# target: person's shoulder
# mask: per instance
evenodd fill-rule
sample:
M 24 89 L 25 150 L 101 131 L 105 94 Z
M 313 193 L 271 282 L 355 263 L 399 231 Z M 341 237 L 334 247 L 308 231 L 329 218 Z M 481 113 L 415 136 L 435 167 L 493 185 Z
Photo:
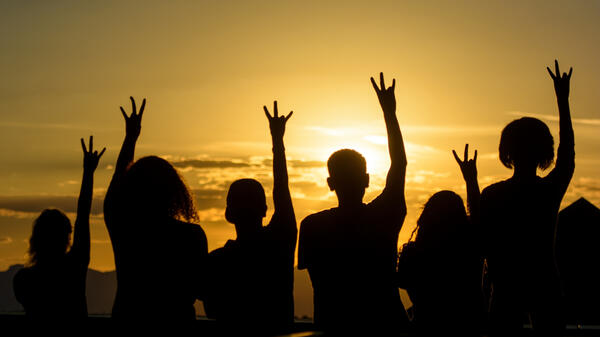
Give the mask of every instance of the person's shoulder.
M 317 226 L 331 222 L 331 219 L 335 216 L 335 212 L 336 208 L 333 208 L 314 213 L 307 216 L 302 220 L 301 225 L 301 229 L 312 228 L 313 226 Z
M 482 198 L 492 196 L 492 197 L 498 194 L 500 194 L 510 187 L 510 179 L 506 179 L 508 180 L 503 180 L 492 184 L 488 186 L 483 189 L 481 194 Z
M 237 244 L 236 240 L 228 240 L 223 246 L 210 251 L 209 256 L 220 256 L 236 248 Z
M 206 235 L 205 232 L 202 227 L 198 224 L 183 221 L 174 219 L 175 225 L 187 234 L 191 236 L 193 238 L 202 238 L 206 239 Z

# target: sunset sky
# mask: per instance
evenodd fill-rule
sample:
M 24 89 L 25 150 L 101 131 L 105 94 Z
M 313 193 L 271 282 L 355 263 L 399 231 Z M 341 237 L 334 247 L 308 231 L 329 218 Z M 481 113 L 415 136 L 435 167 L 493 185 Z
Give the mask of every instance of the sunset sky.
M 235 237 L 233 226 L 224 222 L 225 193 L 232 180 L 250 176 L 262 182 L 270 196 L 272 188 L 270 135 L 262 107 L 277 98 L 281 112 L 294 111 L 285 135 L 292 196 L 299 223 L 308 214 L 337 205 L 335 195 L 327 189 L 325 160 L 338 148 L 354 148 L 366 156 L 372 183 L 367 191 L 366 202 L 380 193 L 389 164 L 383 115 L 368 78 L 383 71 L 387 79 L 396 78 L 397 112 L 406 143 L 409 162 L 406 185 L 408 213 L 400 238 L 406 242 L 425 201 L 436 191 L 449 188 L 466 197 L 463 181 L 451 152 L 468 144 L 479 151 L 478 167 L 481 188 L 512 175 L 498 160 L 497 150 L 501 129 L 510 121 L 526 114 L 546 121 L 558 143 L 558 116 L 553 87 L 545 68 L 557 58 L 564 70 L 573 65 L 571 103 L 576 141 L 576 172 L 562 206 L 583 197 L 600 206 L 600 11 L 599 1 L 274 1 L 0 1 L 0 270 L 24 261 L 33 219 L 46 207 L 58 207 L 74 216 L 83 165 L 79 139 L 94 134 L 96 145 L 108 147 L 96 173 L 92 231 L 92 269 L 114 270 L 112 252 L 102 217 L 102 202 L 124 134 L 124 123 L 118 106 L 130 109 L 128 96 L 148 99 L 136 156 L 155 154 L 174 162 L 196 195 L 202 225 L 208 236 L 210 250 Z

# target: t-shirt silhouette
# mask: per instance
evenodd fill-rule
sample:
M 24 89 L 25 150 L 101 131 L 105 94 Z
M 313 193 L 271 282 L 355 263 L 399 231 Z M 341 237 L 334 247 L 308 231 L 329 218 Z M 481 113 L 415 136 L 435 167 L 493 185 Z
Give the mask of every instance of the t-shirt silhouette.
M 207 274 L 209 283 L 206 293 L 205 307 L 208 315 L 225 324 L 232 323 L 245 330 L 253 329 L 280 331 L 290 326 L 293 321 L 294 313 L 293 290 L 293 265 L 297 231 L 295 221 L 285 224 L 277 223 L 275 217 L 268 226 L 263 227 L 251 237 L 227 241 L 224 247 L 216 249 L 209 254 Z
M 522 312 L 550 312 L 560 310 L 561 287 L 554 254 L 555 236 L 558 212 L 562 200 L 574 171 L 574 145 L 569 142 L 564 142 L 559 146 L 556 167 L 544 178 L 536 176 L 529 179 L 518 179 L 514 177 L 494 184 L 484 189 L 481 196 L 482 228 L 484 236 L 484 246 L 489 268 L 489 275 L 494 287 L 492 310 L 505 313 L 512 311 L 516 316 Z
M 28 317 L 39 319 L 62 319 L 87 318 L 86 286 L 87 262 L 83 262 L 71 254 L 67 253 L 62 260 L 51 265 L 40 263 L 34 266 L 21 269 L 16 274 L 13 281 L 15 297 L 23 306 Z
M 121 223 L 114 225 L 113 242 L 117 274 L 117 291 L 112 314 L 114 318 L 138 318 L 155 316 L 163 320 L 195 319 L 195 310 L 193 305 L 196 299 L 201 297 L 201 285 L 207 253 L 207 242 L 205 234 L 200 226 L 169 218 L 132 221 L 128 223 Z
M 406 314 L 401 303 L 396 282 L 397 247 L 398 235 L 406 214 L 405 203 L 401 200 L 393 200 L 384 192 L 370 203 L 346 209 L 337 207 L 310 215 L 302 221 L 300 230 L 298 260 L 298 269 L 308 269 L 314 291 L 314 320 L 321 328 L 339 330 L 359 326 L 382 329 L 399 327 L 407 321 Z

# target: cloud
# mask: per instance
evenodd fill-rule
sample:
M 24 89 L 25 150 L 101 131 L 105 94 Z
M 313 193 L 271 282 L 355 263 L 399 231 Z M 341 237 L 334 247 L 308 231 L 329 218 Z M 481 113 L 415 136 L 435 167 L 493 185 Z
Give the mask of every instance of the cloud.
M 196 204 L 196 208 L 200 211 L 212 209 L 217 208 L 221 208 L 225 207 L 226 203 L 225 198 L 226 198 L 227 190 L 223 189 L 194 189 L 193 192 Z
M 586 198 L 587 200 L 596 205 L 600 205 L 600 179 L 591 177 L 577 177 L 571 181 L 569 188 L 565 197 L 569 201 L 574 201 L 582 197 Z
M 318 168 L 326 166 L 326 163 L 322 161 L 310 160 L 300 160 L 288 159 L 287 162 L 287 166 L 293 168 Z M 270 170 L 272 166 L 272 159 L 263 159 L 262 163 L 264 167 L 269 169 Z
M 0 123 L 0 127 L 11 128 L 16 128 L 39 129 L 48 129 L 71 130 L 89 130 L 89 127 L 77 125 L 63 124 L 58 124 L 46 123 L 40 124 L 34 123 L 14 122 L 2 121 Z
M 8 236 L 2 236 L 4 237 L 0 237 L 0 244 L 9 244 L 13 242 L 12 238 Z
M 28 212 L 17 211 L 13 210 L 4 208 L 0 208 L 0 217 L 7 217 L 21 219 L 34 218 L 37 214 L 38 213 Z
M 27 195 L 25 196 L 0 196 L 0 209 L 4 209 L 4 216 L 8 216 L 7 210 L 13 211 L 17 212 L 11 216 L 17 216 L 21 213 L 38 213 L 47 208 L 57 208 L 67 213 L 76 212 L 77 208 L 77 196 L 45 195 Z M 99 198 L 94 198 L 92 202 L 92 214 L 103 214 L 103 200 Z
M 175 161 L 171 162 L 173 166 L 180 168 L 194 168 L 198 169 L 217 168 L 234 168 L 249 167 L 250 165 L 249 163 L 245 162 L 229 160 L 190 160 Z
M 223 208 L 210 208 L 202 211 L 198 211 L 199 220 L 201 224 L 204 224 L 208 222 L 213 223 L 223 223 L 226 221 L 225 218 L 225 209 Z
M 510 115 L 522 117 L 532 117 L 553 122 L 559 122 L 559 116 L 557 115 L 531 113 L 516 111 L 511 111 L 507 113 Z M 592 126 L 600 126 L 600 119 L 571 118 L 574 124 L 578 124 Z
M 458 134 L 481 135 L 489 135 L 491 134 L 496 135 L 502 128 L 502 126 L 496 125 L 473 125 L 469 126 L 451 125 L 401 125 L 401 128 L 404 133 L 429 134 L 433 134 L 437 135 L 442 134 Z

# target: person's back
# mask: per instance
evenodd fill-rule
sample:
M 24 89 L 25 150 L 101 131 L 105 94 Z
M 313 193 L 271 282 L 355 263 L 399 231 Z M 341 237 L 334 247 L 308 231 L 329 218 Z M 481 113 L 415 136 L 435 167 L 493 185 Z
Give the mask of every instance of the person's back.
M 525 315 L 529 315 L 534 329 L 543 334 L 559 334 L 564 327 L 561 287 L 555 261 L 554 250 L 556 226 L 559 207 L 574 171 L 574 139 L 568 99 L 571 73 L 561 75 L 556 61 L 556 76 L 548 69 L 554 81 L 560 116 L 560 140 L 555 168 L 545 177 L 538 177 L 535 170 L 548 168 L 554 159 L 553 139 L 547 126 L 538 119 L 525 117 L 508 124 L 502 132 L 499 150 L 502 163 L 509 168 L 514 168 L 514 173 L 510 179 L 493 184 L 483 190 L 481 200 L 482 225 L 490 278 L 493 288 L 490 313 L 492 333 L 512 333 L 522 328 Z
M 60 319 L 87 318 L 87 304 L 85 294 L 85 275 L 88 266 L 82 267 L 66 255 L 61 261 L 57 261 L 51 265 L 40 264 L 19 270 L 13 279 L 15 297 L 23 306 L 28 317 L 45 320 Z
M 133 221 L 122 224 L 134 228 L 143 228 L 143 231 L 134 231 L 123 233 L 117 244 L 120 252 L 117 266 L 118 287 L 113 310 L 113 317 L 149 317 L 157 315 L 162 319 L 195 319 L 194 302 L 200 295 L 199 285 L 202 281 L 204 262 L 206 258 L 206 237 L 200 226 L 166 217 L 162 219 L 152 219 Z
M 313 286 L 314 292 L 315 323 L 327 328 L 337 329 L 348 325 L 353 316 L 365 322 L 387 324 L 400 321 L 404 313 L 395 281 L 395 273 L 398 235 L 403 218 L 391 207 L 379 206 L 377 200 L 370 204 L 364 204 L 351 209 L 335 208 L 310 215 L 302 221 L 301 227 L 302 257 L 299 263 L 299 269 L 308 268 Z
M 255 326 L 258 330 L 267 327 L 276 330 L 289 328 L 294 316 L 293 297 L 293 254 L 295 246 L 282 242 L 270 233 L 265 227 L 257 236 L 247 240 L 229 240 L 224 247 L 216 249 L 209 254 L 209 264 L 208 268 L 214 281 L 210 283 L 209 292 L 205 306 L 209 317 L 213 317 L 225 324 L 243 324 Z
M 29 258 L 28 265 L 16 273 L 13 280 L 13 286 L 15 297 L 23 306 L 28 317 L 37 320 L 54 321 L 65 321 L 75 319 L 79 320 L 87 318 L 86 285 L 86 279 L 90 256 L 90 231 L 89 218 L 91 210 L 93 187 L 93 177 L 100 158 L 104 154 L 105 148 L 100 153 L 93 150 L 93 137 L 90 137 L 89 151 L 82 138 L 81 143 L 84 155 L 83 166 L 83 174 L 80 192 L 78 199 L 76 221 L 73 229 L 68 217 L 61 211 L 57 209 L 45 209 L 35 221 L 30 239 L 28 252 Z M 70 236 L 73 231 L 73 238 L 70 249 Z
M 399 271 L 403 274 L 404 278 L 399 285 L 407 290 L 414 307 L 414 321 L 419 331 L 443 331 L 449 335 L 451 331 L 465 335 L 476 335 L 481 331 L 484 315 L 484 305 L 481 290 L 481 262 L 474 250 L 473 245 L 469 245 L 468 233 L 463 233 L 468 236 L 463 240 L 438 246 L 432 249 L 427 249 L 415 246 L 413 241 L 404 247 L 399 261 Z
M 526 294 L 538 288 L 539 282 L 550 281 L 549 276 L 555 275 L 554 248 L 555 225 L 562 196 L 556 193 L 552 183 L 543 178 L 537 177 L 530 181 L 518 181 L 513 178 L 494 184 L 484 189 L 482 197 L 484 201 L 487 224 L 486 232 L 489 239 L 489 248 L 488 260 L 492 267 L 491 271 L 494 281 L 509 285 L 513 293 L 521 287 Z M 509 241 L 511 246 L 506 247 Z
M 262 220 L 265 216 L 267 207 L 264 190 L 259 182 L 253 179 L 240 179 L 231 184 L 227 197 L 226 220 L 235 225 L 237 238 L 229 241 L 223 247 L 210 252 L 208 262 L 208 285 L 205 290 L 205 308 L 208 316 L 216 319 L 224 329 L 258 333 L 285 333 L 290 331 L 294 316 L 293 287 L 294 256 L 297 234 L 296 222 L 288 184 L 288 176 L 283 139 L 286 123 L 290 116 L 279 116 L 275 101 L 273 118 L 265 106 L 264 109 L 269 121 L 273 146 L 273 186 L 274 214 L 269 224 L 263 228 Z
M 143 157 L 134 162 L 135 146 L 141 130 L 141 121 L 146 100 L 137 112 L 135 102 L 131 97 L 133 112 L 129 117 L 121 107 L 126 123 L 126 134 L 104 202 L 104 219 L 110 236 L 114 254 L 117 277 L 117 291 L 113 308 L 113 317 L 121 319 L 150 319 L 156 315 L 162 320 L 195 320 L 194 300 L 200 298 L 204 264 L 208 253 L 206 236 L 201 227 L 190 222 L 198 219 L 191 193 L 173 166 L 164 159 L 154 156 Z
M 453 151 L 454 156 L 461 170 L 466 185 L 469 216 L 467 214 L 462 198 L 455 193 L 447 190 L 435 193 L 426 203 L 413 232 L 416 236 L 414 240 L 404 245 L 399 257 L 398 268 L 399 287 L 406 289 L 413 304 L 413 320 L 420 334 L 437 336 L 441 333 L 451 335 L 475 336 L 480 334 L 483 326 L 485 309 L 483 295 L 481 289 L 482 267 L 482 257 L 479 241 L 479 207 L 480 195 L 476 169 L 477 149 L 472 160 L 468 158 L 468 144 L 465 144 L 464 161 Z
M 365 160 L 358 152 L 346 149 L 338 151 L 328 159 L 329 176 L 328 181 L 329 188 L 336 193 L 339 203 L 338 207 L 308 216 L 301 222 L 298 257 L 298 269 L 308 269 L 314 291 L 314 319 L 319 328 L 329 331 L 396 331 L 405 326 L 407 320 L 395 281 L 398 235 L 406 214 L 404 187 L 406 167 L 406 157 L 402 138 L 395 111 L 394 83 L 391 88 L 386 88 L 381 73 L 381 90 L 371 78 L 383 110 L 388 136 L 391 165 L 383 192 L 372 203 L 364 204 L 362 200 L 369 183 Z

